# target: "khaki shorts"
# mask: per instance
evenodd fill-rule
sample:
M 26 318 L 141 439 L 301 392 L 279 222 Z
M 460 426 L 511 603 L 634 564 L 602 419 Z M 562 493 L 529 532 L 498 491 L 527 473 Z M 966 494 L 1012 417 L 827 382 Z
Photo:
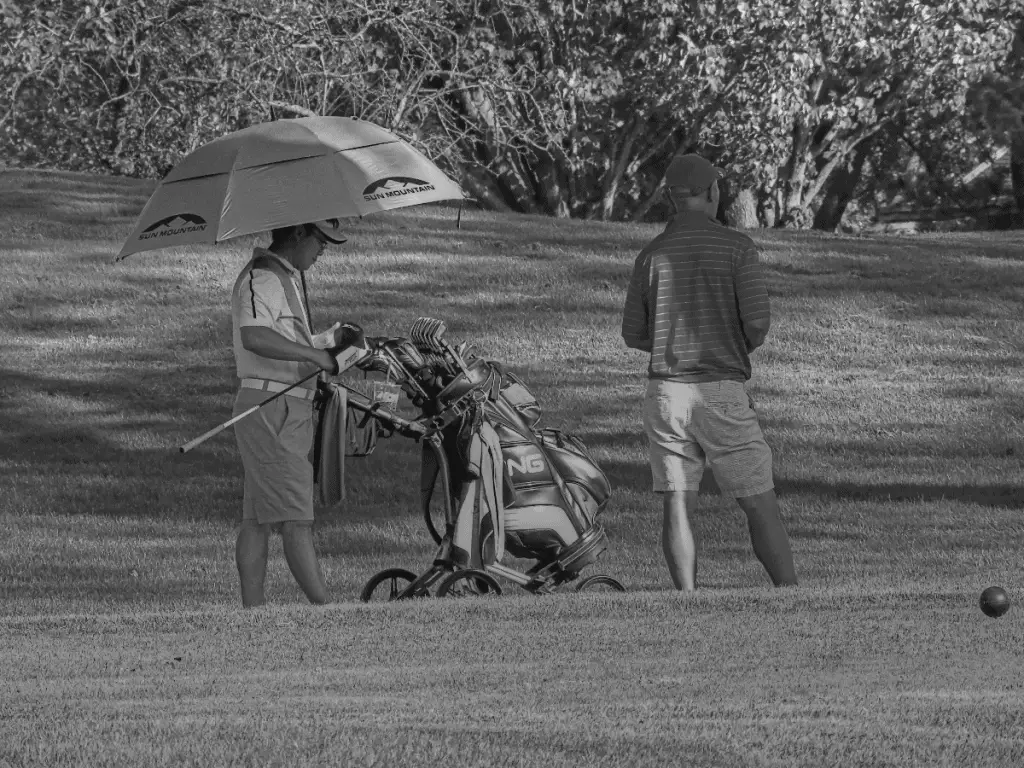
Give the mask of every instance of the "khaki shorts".
M 710 466 L 723 495 L 740 498 L 756 495 L 773 489 L 772 453 L 763 436 L 756 414 L 742 382 L 730 381 L 691 383 L 650 379 L 644 404 L 644 425 L 648 438 L 654 488 L 655 492 L 698 491 L 705 466 Z
M 313 468 L 310 458 L 314 433 L 312 401 L 283 395 L 235 424 L 234 430 L 245 473 L 243 500 L 243 520 L 255 520 L 261 524 L 313 520 Z M 245 388 L 238 390 L 232 415 L 236 415 L 267 399 L 268 392 Z

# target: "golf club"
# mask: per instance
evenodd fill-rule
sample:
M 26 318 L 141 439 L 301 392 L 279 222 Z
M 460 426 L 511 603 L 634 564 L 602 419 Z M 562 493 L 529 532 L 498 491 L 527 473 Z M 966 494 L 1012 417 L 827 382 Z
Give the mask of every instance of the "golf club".
M 252 407 L 194 439 L 180 446 L 179 452 L 186 453 L 242 419 L 256 412 L 261 408 L 321 373 L 323 371 L 317 370 L 307 376 L 268 398 L 257 405 Z M 362 347 L 352 346 L 337 355 L 338 369 L 335 375 L 339 374 L 349 368 L 369 354 L 369 351 Z

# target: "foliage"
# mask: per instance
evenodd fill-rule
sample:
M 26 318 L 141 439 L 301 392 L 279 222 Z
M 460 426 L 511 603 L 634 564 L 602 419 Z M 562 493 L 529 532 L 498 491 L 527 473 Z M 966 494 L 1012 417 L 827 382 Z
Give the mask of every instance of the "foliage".
M 663 216 L 662 173 L 673 153 L 697 149 L 730 168 L 733 184 L 757 191 L 764 223 L 806 227 L 824 204 L 842 212 L 837 201 L 868 167 L 869 181 L 888 170 L 865 160 L 894 135 L 905 143 L 901 158 L 928 152 L 946 175 L 975 160 L 966 114 L 969 83 L 989 84 L 989 93 L 1015 93 L 1013 84 L 995 74 L 1023 12 L 1016 0 L 747 0 L 726 6 L 710 0 L 408 0 L 293 0 L 269 4 L 258 0 L 0 0 L 0 77 L 0 145 L 13 163 L 158 177 L 197 144 L 252 123 L 295 115 L 344 114 L 375 121 L 406 137 L 462 178 L 469 191 L 488 205 L 561 216 L 640 219 Z M 1001 105 L 1003 121 L 1013 97 L 987 100 Z M 928 139 L 938 130 L 944 135 L 939 152 Z
M 825 195 L 833 175 L 851 163 L 859 147 L 892 125 L 900 128 L 957 124 L 964 109 L 965 85 L 991 70 L 1009 45 L 1010 29 L 1006 19 L 1020 7 L 1000 0 L 959 3 L 912 0 L 868 0 L 856 4 L 840 0 L 787 0 L 769 3 L 739 3 L 735 12 L 744 18 L 752 31 L 748 55 L 761 63 L 734 93 L 712 130 L 724 149 L 724 157 L 769 198 L 773 218 L 780 224 L 802 226 Z M 943 146 L 955 150 L 963 131 Z

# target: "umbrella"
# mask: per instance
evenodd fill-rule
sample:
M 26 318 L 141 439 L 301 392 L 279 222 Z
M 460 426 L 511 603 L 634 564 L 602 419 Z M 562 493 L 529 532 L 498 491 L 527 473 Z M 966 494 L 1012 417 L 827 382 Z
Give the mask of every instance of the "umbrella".
M 420 152 L 390 132 L 373 123 L 348 117 L 312 117 L 265 122 L 224 136 L 202 146 L 183 158 L 163 179 L 147 203 L 116 260 L 141 251 L 188 244 L 220 242 L 230 238 L 313 221 L 356 216 L 430 202 L 466 198 L 461 188 Z

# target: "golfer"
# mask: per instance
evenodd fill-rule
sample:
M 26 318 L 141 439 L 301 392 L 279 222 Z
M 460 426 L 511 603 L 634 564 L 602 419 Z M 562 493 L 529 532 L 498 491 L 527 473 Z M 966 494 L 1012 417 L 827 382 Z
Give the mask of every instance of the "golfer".
M 314 436 L 313 404 L 317 377 L 284 394 L 233 426 L 244 470 L 243 518 L 236 542 L 236 559 L 244 607 L 263 605 L 269 537 L 272 528 L 282 535 L 284 554 L 291 573 L 311 603 L 328 602 L 326 583 L 313 546 L 313 468 L 309 458 Z M 240 385 L 234 405 L 235 416 L 320 369 L 333 373 L 337 366 L 334 356 L 325 348 L 335 346 L 334 333 L 339 324 L 316 336 L 312 335 L 303 273 L 315 263 L 327 245 L 345 242 L 338 229 L 338 219 L 272 230 L 270 248 L 255 248 L 253 257 L 237 278 L 232 295 L 233 345 Z
M 623 309 L 622 336 L 627 346 L 650 353 L 643 421 L 648 438 L 654 491 L 663 496 L 663 548 L 674 587 L 687 592 L 696 589 L 696 550 L 688 518 L 697 506 L 698 491 L 705 465 L 710 466 L 723 493 L 735 497 L 746 516 L 754 552 L 776 586 L 797 584 L 788 536 L 781 520 L 773 483 L 772 458 L 744 385 L 751 375 L 750 353 L 766 341 L 770 318 L 769 300 L 756 246 L 748 236 L 720 225 L 714 219 L 718 207 L 720 170 L 696 154 L 674 157 L 665 175 L 675 215 L 663 233 L 646 246 L 637 256 Z

